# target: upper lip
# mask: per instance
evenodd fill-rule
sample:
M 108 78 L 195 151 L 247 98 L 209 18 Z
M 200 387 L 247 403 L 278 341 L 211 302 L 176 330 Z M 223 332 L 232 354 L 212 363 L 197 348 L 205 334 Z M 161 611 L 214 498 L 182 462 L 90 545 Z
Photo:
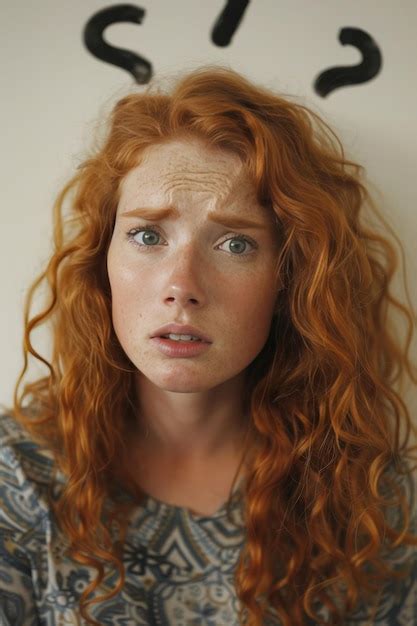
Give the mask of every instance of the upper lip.
M 197 328 L 187 325 L 180 325 L 172 323 L 166 325 L 159 328 L 152 333 L 151 338 L 163 335 L 172 333 L 177 334 L 182 334 L 191 335 L 195 336 L 208 343 L 211 343 L 211 339 Z

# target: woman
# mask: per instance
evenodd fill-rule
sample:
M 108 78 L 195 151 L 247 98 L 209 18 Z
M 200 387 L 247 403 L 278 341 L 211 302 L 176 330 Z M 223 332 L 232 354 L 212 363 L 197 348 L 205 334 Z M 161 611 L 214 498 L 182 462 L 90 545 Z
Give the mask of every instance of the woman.
M 28 362 L 17 382 L 13 404 L 1 419 L 1 491 L 0 606 L 4 623 L 162 624 L 263 625 L 410 623 L 416 620 L 417 525 L 409 453 L 416 449 L 400 442 L 398 427 L 416 428 L 394 384 L 405 366 L 414 383 L 417 377 L 383 314 L 389 301 L 413 323 L 410 312 L 387 289 L 397 262 L 394 249 L 387 239 L 360 221 L 374 205 L 361 178 L 364 168 L 346 159 L 340 143 L 328 126 L 311 110 L 252 83 L 232 70 L 209 65 L 182 76 L 168 93 L 151 87 L 120 99 L 111 114 L 106 138 L 59 194 L 55 206 L 55 250 L 47 267 L 29 291 L 25 312 L 25 350 L 48 365 L 51 374 L 26 386 L 20 398 L 17 392 Z M 30 342 L 30 331 L 52 318 L 53 362 L 36 353 Z M 41 314 L 29 319 L 31 295 L 45 277 L 52 293 Z M 65 223 L 60 211 L 71 192 L 70 213 Z

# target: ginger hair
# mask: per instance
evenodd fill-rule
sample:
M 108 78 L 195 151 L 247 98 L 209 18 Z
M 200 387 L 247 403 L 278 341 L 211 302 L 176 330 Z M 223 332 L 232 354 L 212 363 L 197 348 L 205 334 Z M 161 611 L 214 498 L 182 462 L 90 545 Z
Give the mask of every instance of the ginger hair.
M 262 626 L 267 615 L 278 615 L 284 626 L 304 626 L 309 617 L 324 625 L 314 607 L 327 605 L 333 624 L 340 624 L 361 602 L 372 604 L 382 583 L 408 575 L 389 568 L 386 556 L 398 546 L 417 545 L 417 536 L 410 530 L 411 500 L 392 474 L 409 477 L 415 468 L 408 463 L 417 447 L 407 443 L 416 430 L 397 384 L 404 384 L 405 373 L 416 383 L 416 370 L 408 355 L 415 318 L 408 296 L 408 307 L 390 293 L 390 284 L 398 264 L 398 254 L 386 234 L 364 220 L 373 212 L 400 242 L 377 208 L 366 183 L 364 167 L 348 159 L 336 134 L 320 116 L 291 96 L 280 95 L 223 66 L 209 65 L 181 74 L 167 90 L 154 82 L 118 100 L 104 121 L 104 133 L 56 197 L 54 205 L 54 252 L 27 292 L 24 309 L 24 365 L 14 390 L 13 407 L 5 408 L 34 438 L 54 451 L 54 463 L 68 479 L 61 495 L 50 502 L 60 528 L 70 542 L 70 556 L 77 562 L 97 569 L 97 577 L 82 593 L 79 612 L 89 624 L 100 624 L 86 612 L 89 604 L 114 597 L 126 583 L 122 554 L 130 510 L 145 496 L 126 478 L 126 485 L 135 497 L 128 503 L 117 500 L 128 423 L 137 405 L 134 382 L 136 368 L 121 348 L 112 324 L 111 294 L 106 264 L 123 177 L 136 165 L 147 146 L 186 136 L 202 138 L 208 146 L 229 150 L 241 158 L 255 186 L 259 202 L 274 213 L 279 247 L 276 266 L 277 305 L 267 343 L 247 369 L 247 400 L 250 418 L 246 441 L 249 456 L 244 495 L 245 542 L 234 577 L 241 625 Z M 34 349 L 29 335 L 49 319 L 53 352 L 50 362 Z M 87 598 L 105 579 L 104 567 L 117 568 L 121 577 L 114 590 L 87 602 Z M 29 353 L 47 366 L 49 373 L 19 389 L 27 369 Z M 400 342 L 393 321 L 388 321 L 389 304 L 406 317 L 408 330 L 405 345 Z M 31 302 L 43 280 L 50 287 L 41 312 L 30 317 Z M 388 508 L 401 506 L 404 526 L 389 523 Z M 109 528 L 120 533 L 115 542 Z M 405 426 L 405 439 L 401 441 L 400 429 Z M 66 217 L 63 202 L 69 197 Z

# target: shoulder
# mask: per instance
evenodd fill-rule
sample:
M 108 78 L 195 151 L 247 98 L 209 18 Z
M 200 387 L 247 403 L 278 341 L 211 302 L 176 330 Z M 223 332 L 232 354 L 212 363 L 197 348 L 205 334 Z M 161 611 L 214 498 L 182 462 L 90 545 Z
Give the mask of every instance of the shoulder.
M 416 472 L 407 461 L 403 460 L 402 467 L 402 473 L 398 472 L 393 463 L 390 464 L 387 470 L 386 475 L 390 481 L 390 485 L 383 489 L 384 496 L 393 497 L 395 494 L 395 487 L 400 488 L 400 493 L 407 503 L 409 508 L 410 516 L 410 527 L 409 532 L 417 535 L 417 481 Z M 386 517 L 387 522 L 398 531 L 402 529 L 405 521 L 401 507 L 397 502 L 387 509 Z M 415 547 L 413 551 L 415 554 Z
M 378 601 L 373 623 L 379 626 L 390 626 L 394 624 L 417 624 L 417 546 L 403 543 L 395 547 L 388 548 L 385 540 L 383 544 L 382 558 L 388 566 L 396 572 L 405 572 L 405 578 L 397 580 L 393 578 L 380 588 Z M 408 532 L 417 537 L 417 504 L 416 495 L 417 485 L 415 471 L 410 471 L 410 465 L 404 461 L 403 466 L 403 473 L 399 473 L 392 463 L 387 469 L 387 475 L 392 482 L 383 489 L 384 496 L 391 497 L 395 495 L 395 486 L 401 487 L 401 494 L 409 505 L 409 525 Z M 400 505 L 394 504 L 385 512 L 385 519 L 389 526 L 399 532 L 403 530 L 406 521 Z M 368 608 L 362 605 L 351 621 L 347 621 L 347 626 L 355 625 L 360 626 L 365 625 L 365 618 L 369 619 Z
M 16 422 L 10 415 L 0 413 L 0 523 L 3 528 L 8 524 L 17 529 L 31 527 L 47 513 L 49 508 L 46 495 L 53 478 L 54 460 L 51 452 L 32 440 L 29 434 L 20 423 Z

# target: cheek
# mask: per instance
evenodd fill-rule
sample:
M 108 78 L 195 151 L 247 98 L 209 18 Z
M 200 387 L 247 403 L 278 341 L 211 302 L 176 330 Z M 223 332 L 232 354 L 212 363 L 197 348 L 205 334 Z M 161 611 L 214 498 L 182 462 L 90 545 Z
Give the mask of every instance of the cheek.
M 259 280 L 259 276 L 254 280 L 241 282 L 237 285 L 229 285 L 229 289 L 227 290 L 229 307 L 233 312 L 237 323 L 241 326 L 247 326 L 247 330 L 253 331 L 260 326 L 268 324 L 272 316 L 275 302 L 275 296 L 272 281 Z
M 113 322 L 116 332 L 126 334 L 130 326 L 134 327 L 139 322 L 141 317 L 141 313 L 146 306 L 146 301 L 148 292 L 146 276 L 141 277 L 140 282 L 138 280 L 137 272 L 133 272 L 127 264 L 119 264 L 113 263 L 108 266 L 109 281 L 111 290 L 112 312 Z
M 120 306 L 131 301 L 135 301 L 138 305 L 148 292 L 148 285 L 151 281 L 149 272 L 145 272 L 139 271 L 137 265 L 120 253 L 115 249 L 111 255 L 109 252 L 107 267 L 113 302 L 116 306 Z
M 231 345 L 235 351 L 250 360 L 256 357 L 267 341 L 271 327 L 275 299 L 271 288 L 260 289 L 251 285 L 243 296 L 241 291 L 236 291 L 230 295 L 228 312 L 227 314 Z

